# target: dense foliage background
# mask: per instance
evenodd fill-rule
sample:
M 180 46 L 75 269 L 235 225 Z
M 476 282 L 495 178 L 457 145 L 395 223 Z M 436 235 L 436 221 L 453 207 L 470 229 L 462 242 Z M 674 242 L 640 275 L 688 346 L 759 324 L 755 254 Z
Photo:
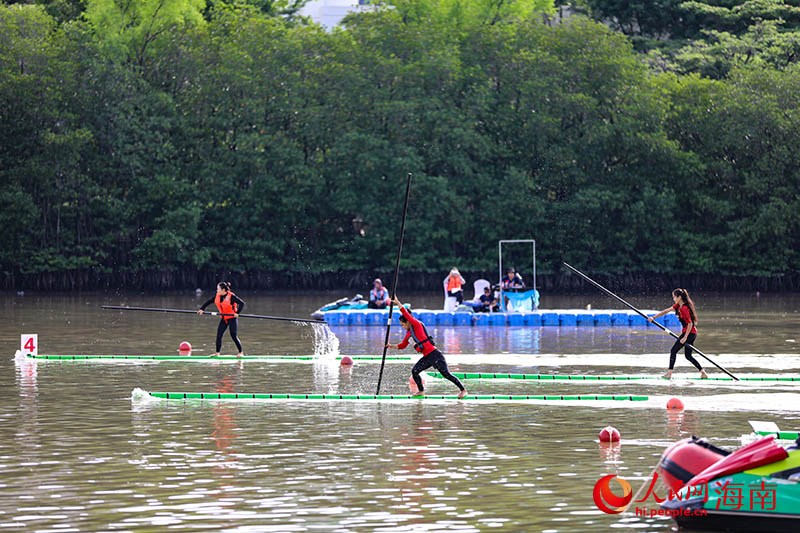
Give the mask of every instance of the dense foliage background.
M 586 0 L 555 8 L 548 0 L 397 0 L 388 8 L 350 16 L 343 28 L 328 32 L 297 16 L 298 0 L 213 1 L 193 0 L 57 0 L 33 2 L 0 2 L 0 270 L 3 287 L 77 288 L 99 285 L 191 286 L 236 273 L 252 285 L 304 285 L 354 272 L 357 278 L 392 268 L 406 173 L 415 173 L 403 261 L 404 274 L 444 273 L 453 264 L 465 271 L 494 271 L 499 238 L 536 238 L 540 273 L 556 272 L 562 259 L 593 272 L 635 275 L 760 276 L 797 281 L 800 270 L 800 36 L 798 3 L 768 0 L 711 2 Z

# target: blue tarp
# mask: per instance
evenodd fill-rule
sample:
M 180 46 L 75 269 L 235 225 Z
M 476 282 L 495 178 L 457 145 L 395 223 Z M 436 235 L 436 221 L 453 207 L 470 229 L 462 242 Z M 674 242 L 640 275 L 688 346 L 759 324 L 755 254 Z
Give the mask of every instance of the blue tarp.
M 532 311 L 538 308 L 539 300 L 539 294 L 537 290 L 532 289 L 522 292 L 510 292 L 502 291 L 499 304 L 502 311 L 507 311 L 505 307 L 505 299 L 507 298 L 509 302 L 509 311 Z

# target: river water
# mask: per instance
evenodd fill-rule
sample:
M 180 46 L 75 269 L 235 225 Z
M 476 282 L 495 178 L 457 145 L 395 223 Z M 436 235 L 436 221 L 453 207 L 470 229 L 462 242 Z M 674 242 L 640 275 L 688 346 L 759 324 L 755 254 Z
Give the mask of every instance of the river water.
M 374 394 L 379 365 L 362 361 L 345 371 L 329 356 L 313 362 L 74 362 L 14 360 L 20 333 L 38 333 L 41 354 L 175 354 L 180 340 L 191 341 L 197 355 L 213 352 L 216 318 L 100 310 L 102 304 L 194 309 L 204 298 L 193 293 L 5 296 L 1 305 L 0 338 L 6 354 L 0 361 L 0 528 L 4 531 L 480 531 L 602 531 L 625 527 L 657 532 L 675 528 L 670 518 L 603 514 L 593 503 L 592 488 L 601 475 L 616 474 L 636 488 L 650 480 L 653 467 L 666 445 L 693 434 L 708 437 L 717 445 L 735 449 L 749 431 L 748 420 L 772 420 L 786 430 L 800 429 L 800 385 L 651 380 L 638 383 L 538 383 L 483 380 L 465 382 L 471 392 L 483 394 L 617 394 L 650 396 L 648 402 L 551 402 L 491 403 L 442 401 L 360 402 L 334 401 L 231 402 L 131 401 L 134 387 L 150 391 Z M 671 339 L 651 328 L 431 328 L 453 370 L 510 373 L 605 374 L 657 374 L 666 368 Z M 696 295 L 701 330 L 696 344 L 717 362 L 738 375 L 800 375 L 800 295 Z M 319 346 L 311 327 L 279 322 L 240 319 L 240 335 L 247 354 L 307 355 L 336 348 Z M 249 313 L 302 317 L 340 294 L 243 294 Z M 384 328 L 337 328 L 338 354 L 381 354 Z M 406 394 L 413 359 L 386 365 L 382 393 Z M 543 307 L 615 307 L 604 297 L 545 297 Z M 621 446 L 598 445 L 597 432 L 608 424 L 622 432 Z M 630 298 L 642 308 L 660 309 L 670 304 L 668 296 Z M 430 378 L 427 387 L 431 394 L 455 393 L 451 384 Z M 414 308 L 439 306 L 442 298 L 412 294 Z M 663 407 L 671 396 L 681 397 L 688 409 L 669 413 Z M 679 355 L 675 374 L 694 377 L 696 371 Z M 229 338 L 225 339 L 222 353 L 235 353 Z M 642 505 L 656 510 L 652 497 Z

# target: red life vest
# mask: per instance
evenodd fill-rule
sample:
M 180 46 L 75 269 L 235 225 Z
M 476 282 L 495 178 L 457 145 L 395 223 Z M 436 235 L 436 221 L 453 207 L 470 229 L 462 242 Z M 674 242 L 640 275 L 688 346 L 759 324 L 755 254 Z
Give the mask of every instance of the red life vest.
M 692 322 L 692 330 L 688 333 L 697 333 L 696 324 L 696 318 L 694 319 L 692 318 L 692 314 L 688 305 L 681 305 L 675 304 L 673 308 L 682 326 L 682 333 L 687 331 L 686 330 L 689 322 Z
M 448 280 L 447 287 L 447 291 L 449 292 L 454 289 L 461 289 L 462 285 L 460 277 L 451 275 Z
M 232 303 L 232 299 L 233 293 L 229 290 L 224 297 L 220 294 L 217 294 L 214 301 L 219 313 L 223 315 L 233 315 L 237 313 L 237 307 L 236 303 Z M 232 316 L 223 316 L 222 318 L 227 322 L 231 318 L 235 318 Z
M 415 350 L 424 355 L 426 355 L 435 349 L 435 345 L 432 338 L 428 333 L 424 323 L 418 321 L 419 328 L 415 328 L 413 323 L 409 331 L 410 335 L 414 340 L 414 346 Z

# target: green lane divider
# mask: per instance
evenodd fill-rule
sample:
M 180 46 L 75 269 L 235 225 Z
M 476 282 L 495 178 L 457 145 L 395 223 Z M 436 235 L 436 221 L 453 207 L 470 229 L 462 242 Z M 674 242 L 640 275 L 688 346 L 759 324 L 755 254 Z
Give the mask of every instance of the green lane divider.
M 220 356 L 216 357 L 206 356 L 157 355 L 35 355 L 27 354 L 28 358 L 43 360 L 141 360 L 168 361 L 254 361 L 287 360 L 307 361 L 320 359 L 314 356 L 291 356 L 287 355 L 261 356 Z M 381 356 L 350 356 L 354 361 L 381 361 Z M 411 361 L 411 356 L 389 356 L 386 360 L 396 360 Z M 335 360 L 342 360 L 341 355 Z
M 491 373 L 452 373 L 460 379 L 500 379 L 546 381 L 560 380 L 573 381 L 626 381 L 660 379 L 663 380 L 669 380 L 661 376 L 619 376 L 573 375 L 535 374 L 513 374 Z M 781 381 L 792 382 L 800 382 L 800 376 L 796 377 L 791 376 L 789 377 L 739 377 L 740 381 L 752 381 L 777 382 Z M 733 378 L 723 377 L 701 378 L 697 377 L 695 378 L 675 378 L 678 379 L 686 379 L 702 381 L 723 381 L 734 382 Z M 429 377 L 442 378 L 442 374 L 435 372 L 428 372 Z
M 760 431 L 755 431 L 756 434 L 765 436 L 774 435 L 776 439 L 789 440 L 797 440 L 800 436 L 800 432 L 788 432 L 782 431 L 778 432 Z
M 208 393 L 186 392 L 148 392 L 150 396 L 154 398 L 173 400 L 199 399 L 204 400 L 275 400 L 279 399 L 298 400 L 406 400 L 413 398 L 408 395 L 346 395 L 324 394 L 278 394 L 256 393 Z M 569 396 L 555 395 L 467 395 L 464 400 L 603 400 L 632 401 L 648 401 L 648 396 L 614 395 L 573 395 Z M 458 400 L 456 395 L 428 395 L 424 399 L 437 399 Z

